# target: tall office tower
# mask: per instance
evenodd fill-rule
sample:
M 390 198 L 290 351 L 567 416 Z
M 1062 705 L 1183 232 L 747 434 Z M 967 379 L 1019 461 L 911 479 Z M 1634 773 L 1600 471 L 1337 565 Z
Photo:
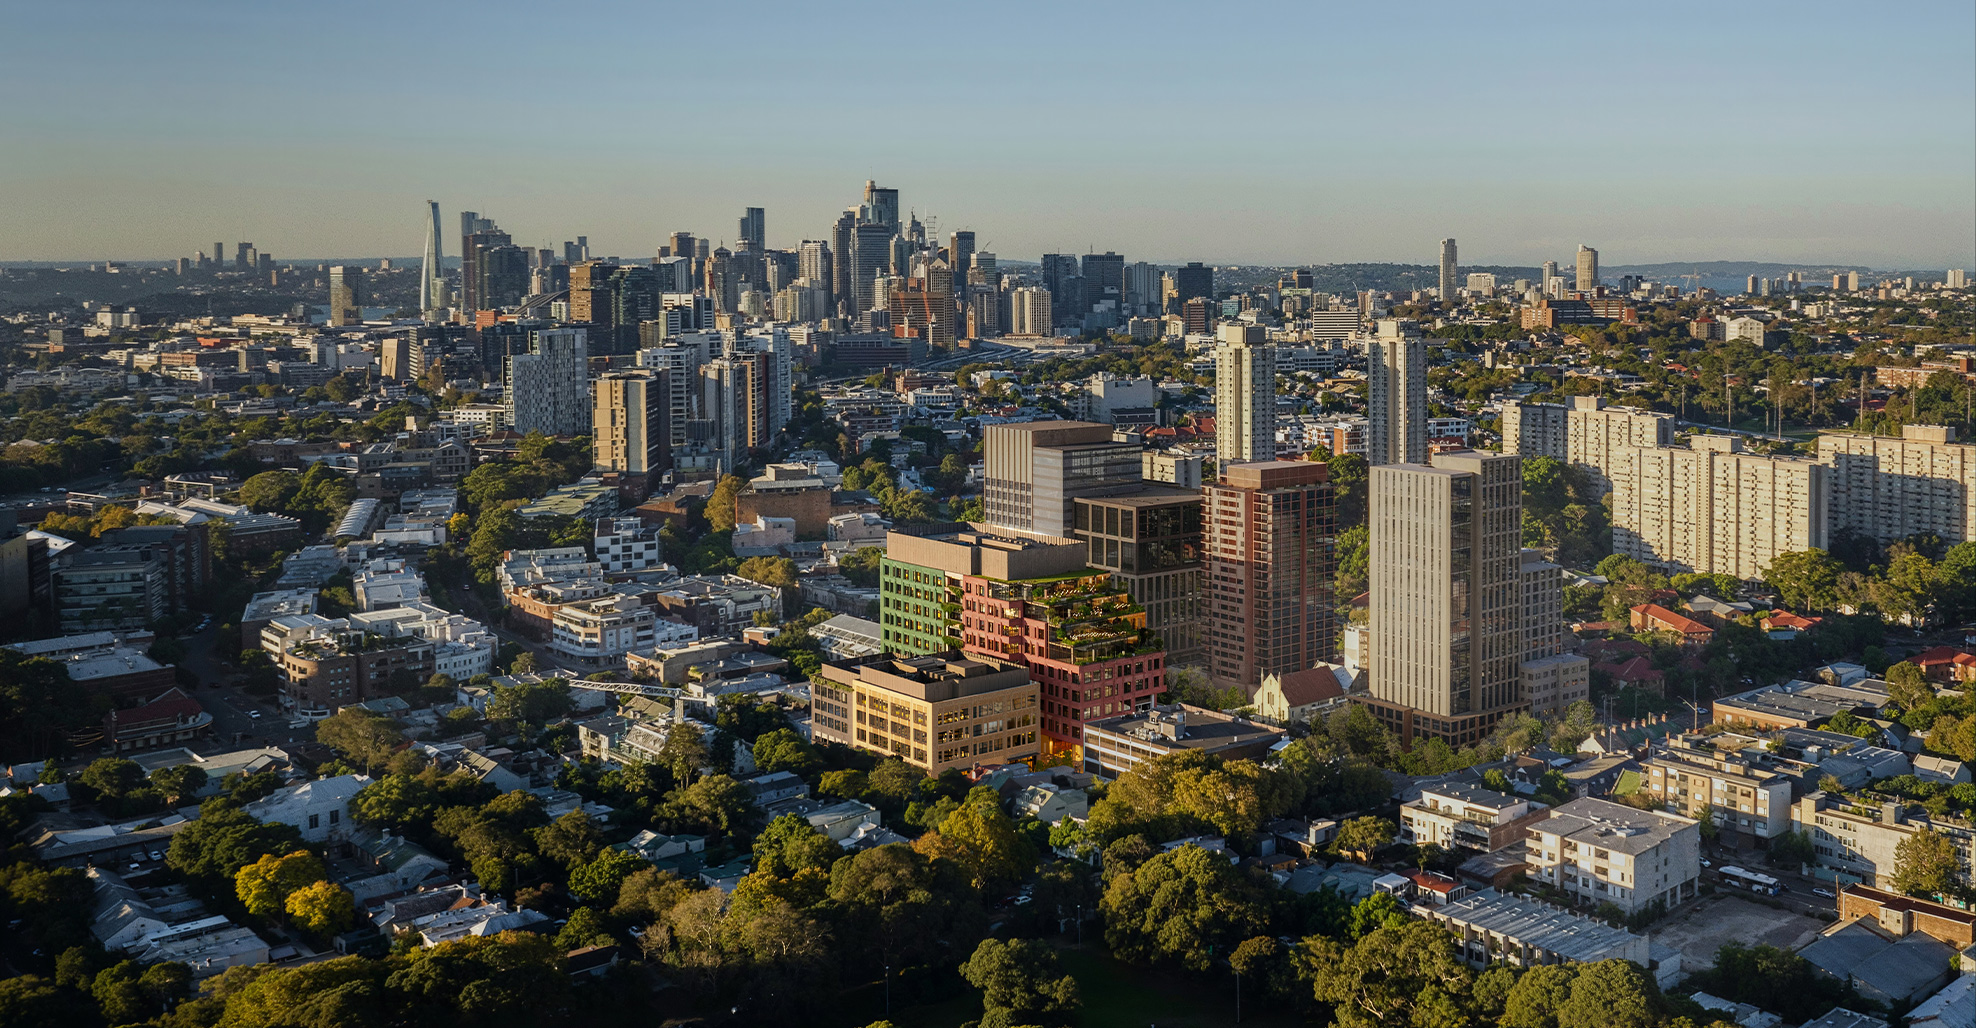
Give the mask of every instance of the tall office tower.
M 762 357 L 760 400 L 763 410 L 756 420 L 762 427 L 764 438 L 757 445 L 767 445 L 770 439 L 791 422 L 793 413 L 793 351 L 787 331 L 779 326 L 735 339 L 732 352 L 756 354 Z
M 702 289 L 714 302 L 716 310 L 725 313 L 732 313 L 738 310 L 740 287 L 740 275 L 730 251 L 723 246 L 715 249 L 705 263 Z
M 900 227 L 898 190 L 894 188 L 877 187 L 873 181 L 868 180 L 863 193 L 864 221 L 884 226 L 895 231 Z
M 1074 255 L 1044 254 L 1041 259 L 1040 274 L 1043 286 L 1050 290 L 1052 311 L 1057 323 L 1081 325 L 1083 316 L 1088 310 L 1084 302 L 1084 284 L 1078 260 Z
M 1845 290 L 1849 292 L 1857 292 L 1860 290 L 1861 280 L 1859 272 L 1855 271 L 1845 273 Z
M 1074 534 L 1088 545 L 1087 564 L 1111 571 L 1113 577 L 1146 612 L 1145 627 L 1162 638 L 1171 664 L 1195 665 L 1205 660 L 1203 625 L 1203 498 L 1200 489 L 1147 484 L 1119 496 L 1077 499 L 1074 503 Z
M 1670 571 L 1726 574 L 1749 581 L 1758 581 L 1775 558 L 1783 553 L 1827 546 L 1829 497 L 1828 468 L 1809 459 L 1768 456 L 1742 452 L 1742 438 L 1730 436 L 1694 436 L 1687 447 L 1634 447 L 1621 458 L 1628 463 L 1627 473 L 1616 480 L 1612 500 L 1613 550 Z
M 1523 653 L 1518 669 L 1521 694 L 1527 699 L 1534 714 L 1555 716 L 1577 701 L 1589 700 L 1589 659 L 1566 650 L 1563 605 L 1563 568 L 1544 560 L 1537 550 L 1523 549 L 1519 567 L 1519 591 L 1522 605 Z
M 1337 630 L 1333 602 L 1336 521 L 1334 488 L 1328 482 L 1328 466 L 1315 461 L 1271 461 L 1225 466 L 1217 480 L 1205 487 L 1203 528 L 1206 562 L 1205 588 L 1208 668 L 1212 680 L 1220 687 L 1239 687 L 1252 696 L 1265 675 L 1302 671 L 1335 658 Z
M 656 270 L 649 265 L 627 264 L 617 268 L 610 276 L 608 297 L 610 302 L 608 316 L 611 332 L 604 340 L 598 340 L 597 330 L 593 329 L 591 343 L 593 354 L 621 355 L 634 352 L 639 345 L 638 325 L 656 319 L 662 314 L 662 291 Z
M 483 292 L 484 281 L 482 253 L 488 250 L 511 245 L 509 234 L 500 231 L 491 220 L 481 218 L 473 212 L 462 212 L 461 216 L 463 232 L 461 254 L 461 308 L 469 313 L 498 306 L 489 302 Z
M 855 296 L 854 246 L 858 209 L 851 208 L 842 213 L 832 225 L 829 238 L 833 262 L 830 287 L 835 305 L 841 309 L 852 303 Z M 862 312 L 849 311 L 854 315 Z
M 1143 445 L 1133 440 L 1117 438 L 1111 425 L 1073 421 L 1038 421 L 988 426 L 984 439 L 984 516 L 987 522 L 1001 527 L 1056 537 L 1070 537 L 1073 533 L 1075 499 L 1114 495 L 1138 488 L 1141 479 Z
M 1427 462 L 1427 399 L 1426 344 L 1413 321 L 1387 319 L 1379 321 L 1376 333 L 1368 345 L 1368 402 L 1369 424 L 1367 460 L 1373 465 Z
M 738 249 L 757 253 L 765 248 L 765 210 L 759 207 L 747 207 L 739 220 L 738 239 Z
M 875 283 L 878 277 L 890 269 L 893 228 L 880 223 L 863 223 L 855 226 L 851 238 L 851 256 L 848 262 L 850 296 L 854 299 L 854 315 L 885 306 L 886 298 L 877 291 Z
M 1560 281 L 1559 267 L 1556 261 L 1545 261 L 1542 266 L 1541 273 L 1541 289 L 1545 296 L 1555 297 L 1558 291 L 1556 283 Z
M 969 286 L 983 286 L 999 290 L 1000 280 L 996 255 L 989 251 L 977 251 L 971 257 L 966 279 Z
M 1216 319 L 1216 312 L 1212 299 L 1196 297 L 1185 301 L 1180 305 L 1184 331 L 1188 336 L 1205 335 L 1211 331 Z
M 257 263 L 254 244 L 247 242 L 238 242 L 235 248 L 235 269 L 241 271 L 252 271 Z
M 1818 436 L 1818 460 L 1830 468 L 1831 530 L 1847 530 L 1887 543 L 1917 534 L 1934 533 L 1950 546 L 1976 539 L 1976 444 L 1958 442 L 1955 428 L 1945 426 L 1905 425 L 1900 438 L 1833 432 Z
M 527 252 L 522 248 L 509 244 L 482 247 L 478 252 L 475 267 L 477 309 L 489 310 L 519 305 L 526 297 L 530 278 L 527 266 Z
M 1174 274 L 1175 286 L 1175 302 L 1184 304 L 1188 300 L 1194 298 L 1204 298 L 1212 300 L 1214 295 L 1214 269 L 1199 262 L 1191 262 L 1175 270 Z
M 1219 342 L 1215 349 L 1216 456 L 1223 465 L 1237 462 L 1272 461 L 1275 457 L 1276 412 L 1275 385 L 1275 350 L 1267 342 L 1262 327 L 1231 322 L 1220 327 Z
M 1140 313 L 1159 305 L 1162 293 L 1162 273 L 1158 267 L 1146 262 L 1135 262 L 1125 266 L 1122 273 L 1123 287 L 1123 303 L 1127 313 Z
M 213 252 L 212 266 L 215 271 L 224 270 L 226 265 L 225 254 L 225 244 L 222 242 L 215 242 Z
M 579 263 L 569 266 L 568 320 L 596 327 L 602 326 L 602 334 L 608 335 L 612 321 L 613 306 L 610 291 L 610 277 L 618 269 L 617 265 L 600 261 Z
M 420 309 L 422 313 L 434 312 L 442 308 L 441 298 L 444 291 L 444 278 L 439 207 L 436 201 L 428 201 L 429 215 L 424 254 L 421 268 Z
M 365 302 L 364 271 L 361 267 L 339 265 L 330 268 L 328 324 L 334 328 L 358 324 L 362 319 L 362 308 Z
M 381 378 L 404 382 L 416 380 L 425 370 L 426 347 L 415 337 L 408 334 L 383 339 L 379 344 L 378 350 Z
M 946 258 L 958 283 L 965 284 L 966 276 L 972 265 L 971 261 L 976 247 L 976 234 L 970 230 L 957 230 L 951 233 Z
M 955 340 L 955 312 L 951 273 L 946 262 L 936 258 L 916 260 L 912 276 L 901 280 L 888 296 L 886 307 L 891 314 L 894 334 L 910 338 L 922 338 L 931 346 L 951 347 Z
M 1579 396 L 1572 398 L 1566 413 L 1565 460 L 1584 469 L 1601 495 L 1613 492 L 1633 474 L 1633 450 L 1671 445 L 1675 421 L 1673 415 L 1626 407 L 1607 407 L 1603 398 Z
M 1581 243 L 1576 254 L 1576 290 L 1583 292 L 1591 292 L 1596 290 L 1599 282 L 1598 261 L 1598 254 L 1596 250 Z
M 810 288 L 824 292 L 826 300 L 826 307 L 834 307 L 836 278 L 834 263 L 834 251 L 828 242 L 817 240 L 804 240 L 798 249 L 798 278 L 809 280 Z
M 1083 256 L 1081 271 L 1084 293 L 1084 304 L 1087 309 L 1108 301 L 1113 302 L 1120 311 L 1124 306 L 1124 276 L 1125 262 L 1122 256 L 1109 251 L 1104 254 L 1088 254 Z
M 606 373 L 593 382 L 592 430 L 595 467 L 644 480 L 663 474 L 671 465 L 671 371 L 661 369 Z
M 684 258 L 687 262 L 689 269 L 697 254 L 696 242 L 695 238 L 691 233 L 683 232 L 673 232 L 668 239 L 667 249 L 669 257 Z
M 1453 237 L 1441 240 L 1440 249 L 1439 297 L 1443 303 L 1452 303 L 1456 297 L 1457 243 Z
M 1441 739 L 1456 748 L 1482 741 L 1503 717 L 1529 707 L 1518 676 L 1525 646 L 1520 588 L 1521 474 L 1519 457 L 1466 451 L 1435 454 L 1432 465 L 1392 464 L 1372 468 L 1370 500 L 1370 697 L 1366 706 L 1406 744 L 1421 736 Z
M 506 402 L 511 426 L 522 434 L 537 430 L 547 435 L 583 435 L 591 433 L 591 395 L 588 387 L 587 330 L 582 328 L 537 329 L 528 333 L 528 352 L 511 354 L 506 361 Z
M 1545 456 L 1563 461 L 1568 459 L 1568 409 L 1562 405 L 1504 401 L 1501 405 L 1501 420 L 1502 452 L 1527 457 Z
M 1052 332 L 1052 298 L 1048 290 L 1040 287 L 1019 287 L 1010 293 L 1010 315 L 1009 334 L 1020 336 L 1047 335 Z
M 705 445 L 713 456 L 717 471 L 731 471 L 737 467 L 748 444 L 750 372 L 756 370 L 751 363 L 722 357 L 703 363 L 699 369 L 700 392 L 697 425 L 704 425 L 707 435 Z M 689 433 L 697 430 L 689 426 Z
M 1068 538 L 1037 538 L 987 529 L 947 527 L 921 533 L 889 532 L 880 571 L 882 643 L 891 653 L 930 654 L 960 646 L 971 657 L 1021 662 L 1039 687 L 1044 745 L 1053 752 L 1076 754 L 1085 722 L 1149 707 L 1164 688 L 1166 655 L 1157 636 L 1146 628 L 1146 616 L 1105 570 L 1085 565 L 1086 543 Z M 930 729 L 936 745 L 966 745 L 964 733 L 946 733 L 941 720 Z M 1015 708 L 1015 725 L 1031 724 L 1034 713 Z

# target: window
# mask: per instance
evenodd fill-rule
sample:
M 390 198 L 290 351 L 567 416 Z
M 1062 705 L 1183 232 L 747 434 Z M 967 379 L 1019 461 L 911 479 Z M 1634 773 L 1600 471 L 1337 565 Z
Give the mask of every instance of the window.
M 329 814 L 329 823 L 332 825 L 337 825 L 340 821 L 340 810 L 332 810 Z
M 308 819 L 310 829 L 315 829 L 319 827 L 320 818 L 320 814 L 309 814 Z

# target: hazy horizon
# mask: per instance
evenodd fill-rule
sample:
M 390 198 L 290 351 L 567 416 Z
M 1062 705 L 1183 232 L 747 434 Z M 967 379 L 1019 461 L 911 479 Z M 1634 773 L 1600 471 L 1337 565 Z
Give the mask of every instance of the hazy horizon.
M 531 247 L 588 235 L 593 253 L 646 258 L 676 229 L 731 245 L 743 206 L 765 207 L 769 246 L 820 238 L 869 177 L 900 190 L 902 209 L 937 216 L 939 233 L 972 228 L 980 249 L 1032 262 L 1042 252 L 1117 251 L 1131 260 L 1228 264 L 1433 263 L 1441 237 L 1459 239 L 1461 265 L 1534 266 L 1592 244 L 1606 266 L 1723 260 L 1915 270 L 1976 265 L 1976 5 L 1920 2 L 1884 16 L 1840 3 L 1663 4 L 1651 16 L 1594 5 L 1570 17 L 1442 4 L 1323 11 L 1294 5 L 1207 8 L 1169 3 L 963 7 L 877 3 L 761 9 L 614 2 L 566 12 L 499 1 L 462 7 L 354 2 L 324 9 L 235 1 L 159 6 L 118 1 L 88 5 L 12 5 L 0 46 L 0 79 L 20 101 L 0 110 L 0 261 L 166 260 L 245 239 L 281 260 L 420 253 L 426 199 L 441 203 L 448 255 L 457 256 L 458 211 L 476 210 Z

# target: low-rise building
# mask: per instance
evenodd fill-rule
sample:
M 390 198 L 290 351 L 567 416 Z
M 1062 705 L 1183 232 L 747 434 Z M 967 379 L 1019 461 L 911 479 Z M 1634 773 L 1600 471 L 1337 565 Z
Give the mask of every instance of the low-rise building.
M 1037 727 L 1038 688 L 1022 665 L 952 652 L 918 657 L 875 656 L 848 663 L 826 663 L 812 684 L 812 732 L 816 739 L 843 743 L 867 751 L 896 756 L 932 775 L 981 763 L 1005 763 L 1033 758 L 1040 752 Z
M 657 646 L 655 625 L 660 620 L 653 610 L 626 596 L 614 595 L 598 599 L 562 605 L 556 608 L 552 620 L 550 647 L 559 658 L 588 667 L 620 666 L 627 652 Z
M 1671 908 L 1697 895 L 1699 883 L 1700 831 L 1696 821 L 1661 811 L 1645 811 L 1600 799 L 1580 798 L 1552 809 L 1549 817 L 1530 826 L 1526 847 L 1531 877 L 1591 906 L 1610 902 L 1629 915 L 1658 904 Z
M 613 574 L 658 566 L 662 560 L 659 533 L 636 517 L 611 517 L 596 521 L 593 543 L 597 562 L 604 573 Z
M 1659 800 L 1663 807 L 1694 819 L 1708 812 L 1720 830 L 1748 835 L 1761 840 L 1770 840 L 1791 831 L 1791 778 L 1759 763 L 1757 759 L 1741 753 L 1720 754 L 1700 735 L 1672 738 L 1643 763 L 1641 789 Z
M 881 638 L 882 626 L 876 622 L 846 614 L 839 614 L 810 629 L 809 633 L 818 643 L 821 654 L 827 660 L 848 661 L 884 652 Z
M 1524 967 L 1624 959 L 1652 969 L 1653 965 L 1648 939 L 1526 896 L 1501 893 L 1491 889 L 1441 905 L 1427 904 L 1414 906 L 1414 913 L 1442 924 L 1456 934 L 1462 958 L 1478 968 L 1500 963 Z
M 1355 682 L 1354 674 L 1342 665 L 1321 663 L 1312 668 L 1283 674 L 1269 673 L 1264 676 L 1252 700 L 1259 716 L 1281 723 L 1302 723 L 1345 702 Z
M 1184 703 L 1167 706 L 1154 705 L 1149 710 L 1087 722 L 1084 727 L 1084 771 L 1110 779 L 1130 770 L 1143 761 L 1184 750 L 1214 754 L 1230 760 L 1259 758 L 1288 734 L 1281 729 Z
M 372 781 L 362 774 L 349 774 L 289 786 L 243 806 L 243 811 L 259 821 L 284 823 L 298 828 L 304 841 L 317 844 L 346 840 L 358 829 L 349 816 L 349 800 Z
M 1966 822 L 1945 817 L 1937 821 L 1919 810 L 1910 812 L 1904 803 L 1893 799 L 1872 806 L 1851 803 L 1844 798 L 1816 792 L 1799 799 L 1793 809 L 1794 829 L 1810 835 L 1817 865 L 1858 878 L 1867 886 L 1881 886 L 1894 871 L 1898 846 L 1914 834 L 1931 831 L 1946 837 L 1957 855 L 1956 882 L 1964 888 L 1973 883 L 1969 869 L 1976 860 L 1976 829 Z
M 1499 851 L 1524 840 L 1529 826 L 1548 817 L 1548 808 L 1514 795 L 1508 795 L 1467 783 L 1445 782 L 1422 788 L 1420 797 L 1401 806 L 1400 840 L 1416 845 L 1434 844 L 1444 849 L 1462 848 L 1486 853 Z

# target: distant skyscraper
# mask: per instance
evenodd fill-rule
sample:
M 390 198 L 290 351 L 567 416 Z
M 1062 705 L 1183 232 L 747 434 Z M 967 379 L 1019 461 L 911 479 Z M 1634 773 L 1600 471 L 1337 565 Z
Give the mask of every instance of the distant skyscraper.
M 1236 323 L 1220 326 L 1220 343 L 1214 351 L 1216 371 L 1216 455 L 1222 464 L 1273 460 L 1275 456 L 1275 350 L 1268 344 L 1261 327 Z
M 1332 585 L 1336 527 L 1335 496 L 1325 463 L 1269 460 L 1225 467 L 1216 481 L 1205 488 L 1202 537 L 1207 560 L 1206 583 L 1208 671 L 1219 687 L 1239 687 L 1252 696 L 1264 676 L 1304 671 L 1336 654 L 1336 632 Z
M 832 276 L 830 285 L 834 306 L 843 307 L 856 296 L 854 263 L 857 219 L 857 209 L 853 208 L 842 213 L 831 226 L 830 251 L 833 256 Z M 860 311 L 849 311 L 855 317 Z
M 696 256 L 695 238 L 691 233 L 675 232 L 669 238 L 668 248 L 670 256 L 682 257 L 691 262 Z
M 1445 238 L 1440 243 L 1439 297 L 1443 303 L 1451 303 L 1456 297 L 1457 244 L 1455 238 Z
M 1596 289 L 1599 281 L 1598 254 L 1596 250 L 1581 243 L 1576 255 L 1576 291 L 1590 292 Z
M 739 221 L 738 248 L 743 251 L 758 252 L 765 248 L 765 210 L 759 207 L 747 207 Z
M 428 201 L 429 213 L 426 241 L 421 273 L 420 309 L 422 313 L 435 311 L 442 306 L 441 299 L 443 292 L 443 267 L 439 205 L 434 201 Z
M 948 248 L 947 260 L 957 284 L 965 284 L 976 244 L 975 232 L 969 230 L 958 230 L 951 233 Z M 963 292 L 957 288 L 956 292 Z
M 1009 334 L 1021 336 L 1050 334 L 1052 321 L 1051 295 L 1048 290 L 1040 287 L 1018 287 L 1010 293 L 1010 315 Z
M 828 300 L 826 307 L 834 306 L 835 273 L 834 250 L 827 241 L 815 240 L 803 240 L 798 251 L 798 278 L 809 280 L 811 288 L 822 291 Z
M 1124 258 L 1116 253 L 1108 252 L 1104 254 L 1088 254 L 1083 256 L 1081 271 L 1084 282 L 1084 304 L 1088 308 L 1109 300 L 1122 308 L 1124 303 Z
M 365 301 L 364 269 L 354 266 L 335 266 L 330 268 L 329 305 L 329 326 L 338 327 L 358 324 L 362 319 L 362 308 Z
M 865 210 L 864 221 L 885 226 L 896 231 L 900 225 L 900 211 L 898 190 L 894 188 L 877 187 L 874 181 L 868 180 L 865 185 L 863 201 Z
M 1556 283 L 1560 280 L 1559 267 L 1556 261 L 1547 261 L 1542 264 L 1541 286 L 1542 292 L 1547 296 L 1556 298 L 1558 294 Z
M 1214 275 L 1212 267 L 1205 266 L 1199 262 L 1191 262 L 1175 271 L 1176 302 L 1183 303 L 1189 299 L 1198 298 L 1212 299 L 1214 294 Z
M 891 245 L 894 229 L 881 223 L 857 224 L 852 235 L 851 257 L 849 261 L 851 277 L 849 285 L 855 300 L 855 314 L 861 315 L 868 310 L 885 307 L 886 298 L 878 294 L 875 282 L 876 277 L 887 272 L 891 261 Z
M 1058 323 L 1078 323 L 1081 329 L 1082 316 L 1086 309 L 1083 300 L 1084 282 L 1077 258 L 1071 254 L 1045 254 L 1041 256 L 1040 273 L 1043 286 L 1051 292 L 1052 314 Z
M 1438 738 L 1457 748 L 1481 741 L 1506 716 L 1528 707 L 1519 671 L 1526 654 L 1521 585 L 1521 470 L 1517 456 L 1460 451 L 1435 455 L 1432 466 L 1410 463 L 1374 467 L 1370 483 L 1370 696 L 1367 706 L 1399 739 Z
M 1412 321 L 1386 319 L 1379 322 L 1377 332 L 1368 345 L 1368 462 L 1373 465 L 1408 463 L 1421 464 L 1427 461 L 1426 423 L 1428 415 L 1427 398 L 1426 347 L 1416 325 Z

